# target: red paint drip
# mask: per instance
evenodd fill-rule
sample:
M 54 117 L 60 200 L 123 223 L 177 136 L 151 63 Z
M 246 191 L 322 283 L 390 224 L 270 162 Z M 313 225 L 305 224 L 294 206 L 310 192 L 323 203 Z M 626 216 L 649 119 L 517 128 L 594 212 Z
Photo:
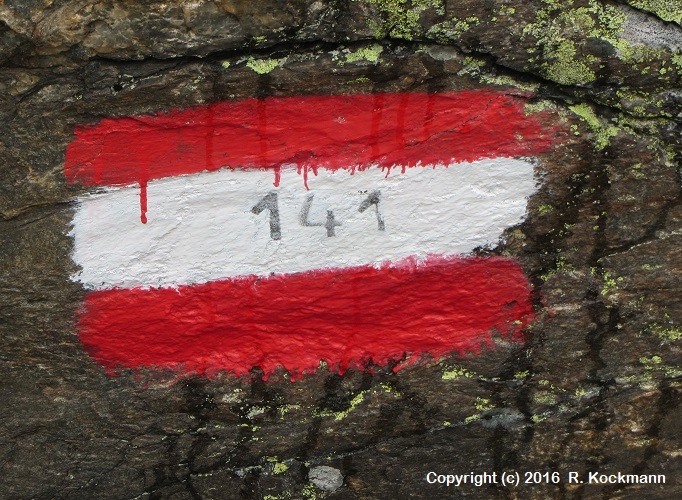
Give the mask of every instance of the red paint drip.
M 156 367 L 209 376 L 225 371 L 247 376 L 253 367 L 260 367 L 266 379 L 280 365 L 296 378 L 316 370 L 321 359 L 341 373 L 350 367 L 365 368 L 372 364 L 384 366 L 389 362 L 409 358 L 408 365 L 426 355 L 436 359 L 454 353 L 477 352 L 484 346 L 491 346 L 491 335 L 500 334 L 519 341 L 521 329 L 533 316 L 529 285 L 520 267 L 513 261 L 502 258 L 457 258 L 432 257 L 419 265 L 413 258 L 378 268 L 367 266 L 345 269 L 331 269 L 263 278 L 253 276 L 178 288 L 146 289 L 118 289 L 88 293 L 78 321 L 81 339 L 92 357 L 110 370 L 125 368 Z
M 89 185 L 126 185 L 138 182 L 141 169 L 149 166 L 148 180 L 225 168 L 266 168 L 275 170 L 275 186 L 279 183 L 278 169 L 286 165 L 313 166 L 317 168 L 359 170 L 375 166 L 386 168 L 471 161 L 487 158 L 531 155 L 548 150 L 556 140 L 560 130 L 541 124 L 539 115 L 524 116 L 522 99 L 500 93 L 487 91 L 465 91 L 439 94 L 409 93 L 394 93 L 252 99 L 225 102 L 161 115 L 106 119 L 95 125 L 76 128 L 76 137 L 66 150 L 65 173 L 68 182 Z
M 308 167 L 307 165 L 303 165 L 302 169 L 304 186 L 306 190 L 309 190 L 308 181 Z M 299 175 L 300 173 L 300 168 L 299 170 Z
M 147 181 L 139 181 L 140 191 L 140 219 L 143 224 L 147 224 Z
M 275 179 L 273 183 L 274 186 L 277 187 L 280 185 L 281 179 L 281 168 L 280 166 L 276 166 L 275 168 L 274 166 Z

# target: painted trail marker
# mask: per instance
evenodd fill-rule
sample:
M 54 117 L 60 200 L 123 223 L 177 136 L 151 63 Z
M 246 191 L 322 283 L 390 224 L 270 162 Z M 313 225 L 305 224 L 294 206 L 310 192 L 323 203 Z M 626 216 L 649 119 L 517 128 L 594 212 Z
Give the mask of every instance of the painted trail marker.
M 523 221 L 528 197 L 536 191 L 533 166 L 526 158 L 551 147 L 553 133 L 523 114 L 520 101 L 499 93 L 473 91 L 438 94 L 417 93 L 277 98 L 223 103 L 165 115 L 104 120 L 97 125 L 80 128 L 67 151 L 65 173 L 69 182 L 105 186 L 104 193 L 81 197 L 73 222 L 74 260 L 82 269 L 74 278 L 90 290 L 77 320 L 81 339 L 91 356 L 108 368 L 152 366 L 210 375 L 223 370 L 242 376 L 258 365 L 267 377 L 280 365 L 295 377 L 317 368 L 321 359 L 340 370 L 372 362 L 382 364 L 408 356 L 411 363 L 426 353 L 437 358 L 454 351 L 476 350 L 496 332 L 514 337 L 532 317 L 530 287 L 520 267 L 510 259 L 465 257 L 476 247 L 497 242 L 504 229 Z

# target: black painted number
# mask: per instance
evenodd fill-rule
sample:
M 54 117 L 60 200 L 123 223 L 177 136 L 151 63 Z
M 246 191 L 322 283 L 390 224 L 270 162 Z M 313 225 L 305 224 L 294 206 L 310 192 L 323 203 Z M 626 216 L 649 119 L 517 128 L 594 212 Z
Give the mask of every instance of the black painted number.
M 274 240 L 280 240 L 282 236 L 277 192 L 273 191 L 263 197 L 257 204 L 252 207 L 251 212 L 258 215 L 267 210 L 269 213 L 270 237 Z M 312 222 L 308 219 L 314 198 L 314 194 L 309 193 L 306 198 L 299 214 L 299 222 L 301 226 L 308 227 L 324 227 L 327 233 L 327 237 L 336 237 L 335 228 L 343 225 L 337 221 L 332 210 L 328 210 L 325 222 Z M 362 201 L 359 207 L 359 212 L 362 213 L 374 206 L 379 231 L 385 231 L 385 223 L 379 207 L 381 198 L 381 191 L 376 190 L 369 193 L 366 199 Z
M 381 193 L 378 189 L 369 194 L 367 198 L 362 202 L 359 208 L 359 212 L 362 213 L 366 210 L 373 205 L 375 206 L 378 225 L 378 231 L 385 231 L 385 225 L 383 217 L 380 212 L 379 207 Z
M 268 210 L 270 215 L 270 235 L 273 240 L 281 240 L 281 229 L 279 213 L 277 193 L 273 191 L 269 193 L 256 204 L 251 210 L 251 212 L 257 215 L 266 210 Z
M 314 223 L 309 221 L 309 212 L 313 202 L 314 194 L 311 193 L 307 195 L 306 199 L 299 215 L 299 221 L 302 226 L 307 227 L 325 227 L 327 231 L 327 237 L 335 237 L 335 228 L 342 225 L 336 221 L 332 210 L 327 210 L 327 215 L 325 223 Z

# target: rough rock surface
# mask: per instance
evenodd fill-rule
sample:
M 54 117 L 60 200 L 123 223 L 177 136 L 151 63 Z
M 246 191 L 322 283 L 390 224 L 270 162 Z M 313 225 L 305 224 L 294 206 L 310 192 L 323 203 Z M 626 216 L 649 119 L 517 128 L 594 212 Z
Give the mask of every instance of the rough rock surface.
M 7 0 L 0 4 L 0 114 L 5 131 L 0 138 L 0 320 L 3 344 L 0 353 L 0 497 L 5 498 L 428 498 L 673 498 L 682 496 L 681 400 L 682 284 L 681 126 L 682 12 L 678 2 L 651 0 L 294 0 L 136 1 L 128 0 Z M 569 133 L 564 144 L 541 157 L 542 188 L 530 202 L 527 220 L 509 232 L 499 246 L 480 253 L 511 256 L 521 262 L 534 287 L 538 319 L 530 326 L 525 346 L 501 341 L 479 356 L 427 361 L 394 373 L 389 366 L 337 375 L 325 369 L 292 384 L 283 374 L 265 383 L 255 368 L 252 377 L 182 378 L 154 371 L 109 375 L 82 350 L 72 319 L 85 292 L 72 280 L 70 225 L 74 197 L 89 188 L 67 185 L 63 175 L 64 154 L 78 124 L 96 123 L 103 118 L 151 113 L 223 100 L 251 97 L 414 90 L 431 92 L 487 87 L 526 98 L 528 114 L 548 110 Z M 426 484 L 426 472 L 454 473 L 519 471 L 560 472 L 561 482 L 457 488 Z M 667 485 L 568 484 L 568 471 L 666 475 Z M 333 492 L 318 488 L 308 473 L 321 465 L 339 470 L 344 484 Z

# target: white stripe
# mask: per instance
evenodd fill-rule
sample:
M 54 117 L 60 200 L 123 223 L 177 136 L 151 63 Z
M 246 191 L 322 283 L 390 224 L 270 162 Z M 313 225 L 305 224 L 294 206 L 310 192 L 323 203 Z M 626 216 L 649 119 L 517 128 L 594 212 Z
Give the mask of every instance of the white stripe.
M 322 268 L 339 268 L 393 261 L 409 256 L 423 257 L 429 254 L 462 254 L 482 245 L 497 243 L 504 229 L 523 221 L 527 199 L 536 189 L 532 163 L 511 158 L 435 167 L 422 167 L 392 170 L 388 176 L 379 168 L 356 172 L 320 170 L 318 176 L 309 173 L 307 192 L 300 174 L 294 169 L 283 169 L 279 188 L 273 186 L 274 172 L 257 170 L 227 170 L 176 177 L 150 182 L 148 188 L 148 224 L 140 223 L 139 188 L 134 186 L 109 190 L 105 193 L 81 198 L 73 222 L 74 260 L 82 269 L 73 278 L 90 288 L 168 286 L 201 283 L 234 276 L 290 273 Z M 270 192 L 276 192 L 282 238 L 273 240 L 267 208 L 257 215 L 251 210 Z M 301 223 L 301 211 L 307 202 L 310 209 L 306 223 L 325 224 L 329 209 L 340 226 L 334 226 L 334 237 L 322 226 L 306 226 Z M 379 209 L 385 228 L 381 231 L 375 203 L 361 213 L 360 208 L 376 190 L 380 192 Z

